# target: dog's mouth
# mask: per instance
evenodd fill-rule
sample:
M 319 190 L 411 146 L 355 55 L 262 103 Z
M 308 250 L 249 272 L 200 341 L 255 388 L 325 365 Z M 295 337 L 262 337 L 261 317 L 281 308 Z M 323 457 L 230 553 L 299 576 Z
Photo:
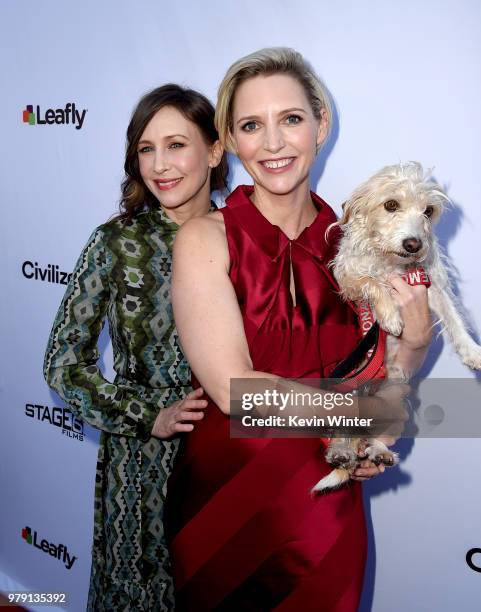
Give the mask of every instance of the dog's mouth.
M 413 260 L 413 261 L 422 259 L 423 255 L 422 251 L 420 251 L 416 253 L 409 253 L 405 251 L 387 251 L 386 254 L 389 255 L 393 255 L 409 260 Z
M 400 252 L 394 251 L 390 251 L 389 254 L 396 255 L 403 258 L 416 258 L 416 255 L 418 255 L 414 253 Z

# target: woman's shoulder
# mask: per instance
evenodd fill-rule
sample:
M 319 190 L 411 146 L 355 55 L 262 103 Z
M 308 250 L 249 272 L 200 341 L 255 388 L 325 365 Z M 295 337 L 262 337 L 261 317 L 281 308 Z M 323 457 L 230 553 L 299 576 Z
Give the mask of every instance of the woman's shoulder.
M 146 229 L 150 226 L 147 212 L 143 212 L 138 214 L 131 219 L 125 219 L 117 215 L 97 227 L 94 231 L 102 235 L 104 240 L 110 244 L 116 243 L 121 239 L 128 239 L 133 240 L 144 237 Z
M 225 230 L 224 217 L 221 211 L 217 210 L 202 216 L 192 218 L 184 223 L 179 230 L 177 240 L 181 237 L 189 237 L 203 239 L 207 238 L 216 240 L 217 239 L 225 238 Z
M 148 223 L 147 216 L 149 211 L 144 211 L 137 214 L 131 219 L 126 219 L 117 214 L 104 223 L 98 227 L 107 234 L 115 234 L 132 232 L 144 226 Z
M 223 214 L 219 211 L 215 211 L 203 216 L 193 218 L 184 223 L 178 231 L 174 244 L 174 252 L 200 256 L 204 256 L 212 261 L 223 261 L 228 259 L 228 253 L 225 226 Z
M 101 224 L 94 228 L 89 237 L 86 244 L 86 249 L 90 249 L 95 246 L 99 247 L 106 247 L 110 245 L 114 236 L 118 232 L 118 228 L 114 227 L 111 221 L 108 221 Z
M 103 258 L 108 257 L 109 253 L 117 252 L 121 247 L 124 241 L 122 238 L 126 238 L 125 233 L 125 227 L 120 219 L 112 219 L 97 226 L 91 232 L 86 242 L 81 255 L 82 258 L 88 254 L 91 258 L 95 252 L 103 253 Z

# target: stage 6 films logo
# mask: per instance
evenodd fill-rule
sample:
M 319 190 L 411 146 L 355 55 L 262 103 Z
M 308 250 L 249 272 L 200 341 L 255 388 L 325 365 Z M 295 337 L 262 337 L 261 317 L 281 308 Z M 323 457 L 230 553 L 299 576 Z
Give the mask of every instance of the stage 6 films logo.
M 77 558 L 76 556 L 71 556 L 68 550 L 68 547 L 63 544 L 54 544 L 45 539 L 40 540 L 35 530 L 32 537 L 32 531 L 30 527 L 26 526 L 21 533 L 22 537 L 27 544 L 32 545 L 43 552 L 48 554 L 60 561 L 65 565 L 66 569 L 70 570 Z
M 25 415 L 43 422 L 46 421 L 50 424 L 62 430 L 62 434 L 70 438 L 76 439 L 80 441 L 84 441 L 84 428 L 83 421 L 74 415 L 69 408 L 54 407 L 50 408 L 47 406 L 28 403 L 25 406 Z
M 481 573 L 481 548 L 472 548 L 467 552 L 466 557 L 466 562 L 469 567 L 474 571 Z M 474 560 L 475 555 L 479 555 L 477 561 Z
M 60 125 L 71 124 L 78 130 L 82 128 L 86 115 L 87 109 L 77 110 L 75 103 L 68 102 L 64 108 L 48 108 L 43 114 L 39 105 L 37 105 L 34 113 L 34 105 L 26 105 L 26 109 L 22 111 L 23 122 L 32 125 L 51 125 L 56 124 Z

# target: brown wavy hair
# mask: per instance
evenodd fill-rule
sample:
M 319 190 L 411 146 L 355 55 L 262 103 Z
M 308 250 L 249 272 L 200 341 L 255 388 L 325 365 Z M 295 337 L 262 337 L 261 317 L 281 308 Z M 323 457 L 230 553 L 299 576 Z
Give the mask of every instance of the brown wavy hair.
M 158 201 L 145 185 L 140 173 L 137 150 L 139 141 L 147 125 L 154 115 L 162 108 L 167 106 L 175 108 L 188 120 L 195 124 L 199 129 L 207 144 L 211 146 L 218 138 L 218 134 L 214 124 L 215 109 L 209 100 L 199 92 L 171 83 L 157 88 L 149 92 L 142 97 L 133 112 L 127 129 L 126 140 L 126 150 L 124 167 L 125 175 L 121 185 L 121 197 L 119 205 L 119 214 L 114 218 L 129 223 L 139 213 L 159 205 Z M 210 191 L 221 190 L 227 188 L 228 165 L 225 153 L 219 165 L 212 169 L 210 179 Z

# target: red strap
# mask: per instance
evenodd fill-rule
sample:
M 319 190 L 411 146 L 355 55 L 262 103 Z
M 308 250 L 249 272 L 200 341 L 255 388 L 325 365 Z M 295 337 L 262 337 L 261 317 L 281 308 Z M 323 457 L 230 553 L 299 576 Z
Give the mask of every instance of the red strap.
M 385 369 L 383 365 L 385 355 L 387 334 L 384 330 L 380 329 L 377 344 L 367 354 L 368 364 L 357 373 L 351 372 L 351 376 L 335 387 L 346 391 L 353 390 L 365 384 L 371 380 L 385 377 Z M 408 268 L 402 276 L 407 283 L 411 285 L 424 285 L 429 288 L 431 284 L 429 276 L 422 266 Z M 366 301 L 362 301 L 358 307 L 358 314 L 362 335 L 365 336 L 374 323 L 375 319 L 370 304 Z
M 413 286 L 416 285 L 425 285 L 428 289 L 431 285 L 430 277 L 422 266 L 412 268 L 408 268 L 402 276 L 407 283 Z
M 375 379 L 380 379 L 385 377 L 385 369 L 383 364 L 385 356 L 386 343 L 387 333 L 383 330 L 379 328 L 379 333 L 378 340 L 368 363 L 356 374 L 351 377 L 345 379 L 340 383 L 335 386 L 336 390 L 346 392 L 354 390 Z

